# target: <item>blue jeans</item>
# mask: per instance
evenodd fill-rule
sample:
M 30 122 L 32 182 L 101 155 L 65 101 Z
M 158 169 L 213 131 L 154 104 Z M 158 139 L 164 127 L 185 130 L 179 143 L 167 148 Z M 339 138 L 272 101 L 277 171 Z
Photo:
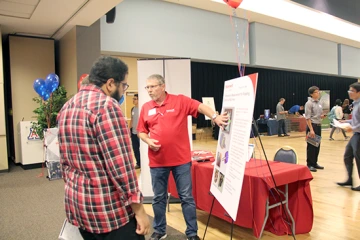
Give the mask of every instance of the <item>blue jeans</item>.
M 150 168 L 150 170 L 152 181 L 152 187 L 154 194 L 153 202 L 152 203 L 154 214 L 153 229 L 154 227 L 155 232 L 162 234 L 166 233 L 166 208 L 168 188 L 168 182 L 170 171 L 172 171 L 176 185 L 177 189 L 181 202 L 182 210 L 185 220 L 187 227 L 185 234 L 189 237 L 197 235 L 198 226 L 197 225 L 196 208 L 193 196 L 192 195 L 191 163 L 191 162 L 189 163 L 172 167 L 164 167 Z

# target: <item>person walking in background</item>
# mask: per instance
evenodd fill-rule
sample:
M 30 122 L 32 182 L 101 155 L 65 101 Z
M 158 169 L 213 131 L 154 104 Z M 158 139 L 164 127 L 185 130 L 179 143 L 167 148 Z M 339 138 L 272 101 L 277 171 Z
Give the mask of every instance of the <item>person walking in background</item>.
M 185 232 L 188 240 L 199 240 L 197 233 L 198 229 L 196 213 L 196 208 L 192 192 L 191 165 L 191 155 L 189 138 L 188 133 L 188 123 L 187 119 L 189 115 L 196 117 L 201 113 L 207 116 L 219 126 L 222 127 L 227 125 L 228 117 L 227 112 L 219 115 L 209 107 L 195 100 L 183 95 L 176 95 L 170 94 L 165 91 L 165 79 L 160 75 L 154 74 L 147 79 L 145 88 L 152 100 L 143 105 L 140 114 L 138 126 L 138 134 L 141 140 L 145 142 L 149 147 L 148 152 L 150 170 L 154 195 L 152 204 L 154 213 L 154 218 L 153 225 L 154 231 L 149 240 L 158 240 L 167 238 L 166 229 L 166 205 L 168 193 L 168 183 L 170 170 L 174 177 L 181 202 L 181 205 L 187 228 Z
M 349 99 L 345 99 L 343 103 L 342 108 L 344 116 L 344 117 L 345 120 L 349 119 L 349 114 L 350 116 L 351 111 L 349 103 Z
M 287 115 L 288 111 L 284 111 L 284 109 L 283 104 L 285 103 L 285 99 L 284 98 L 280 98 L 279 102 L 276 107 L 276 112 L 278 124 L 278 137 L 291 136 L 287 134 L 285 125 L 286 113 Z
M 335 140 L 332 138 L 333 134 L 337 128 L 332 124 L 334 119 L 339 121 L 343 119 L 343 114 L 341 105 L 342 103 L 340 99 L 338 99 L 335 101 L 335 105 L 331 110 L 328 115 L 328 119 L 329 119 L 332 130 L 331 129 L 329 140 Z M 344 136 L 345 140 L 348 139 L 344 130 L 345 129 L 340 129 L 342 132 Z
M 351 186 L 351 189 L 355 191 L 360 191 L 360 186 L 353 187 L 353 180 L 352 175 L 354 163 L 353 162 L 355 157 L 355 160 L 358 172 L 358 176 L 360 176 L 360 83 L 356 82 L 351 84 L 348 92 L 349 96 L 353 101 L 353 112 L 352 110 L 353 115 L 351 120 L 345 120 L 342 122 L 348 122 L 351 126 L 344 129 L 347 131 L 352 131 L 353 135 L 347 145 L 345 149 L 344 158 L 344 162 L 347 172 L 348 177 L 346 181 L 336 183 L 340 186 Z
M 141 168 L 140 155 L 140 142 L 139 138 L 137 134 L 137 128 L 139 116 L 138 101 L 138 94 L 134 94 L 133 101 L 134 106 L 131 110 L 131 114 L 130 127 L 131 137 L 133 150 L 136 160 L 136 164 L 135 169 L 137 169 Z
M 321 136 L 321 121 L 326 115 L 323 115 L 323 110 L 321 105 L 319 101 L 320 97 L 320 92 L 318 87 L 312 86 L 307 90 L 310 96 L 307 101 L 305 105 L 305 115 L 307 126 L 306 134 L 313 138 L 315 137 L 315 135 Z M 310 171 L 315 172 L 319 169 L 324 169 L 323 166 L 318 165 L 318 157 L 320 150 L 320 145 L 316 147 L 309 143 L 307 143 L 307 165 Z
M 145 240 L 144 236 L 149 232 L 150 222 L 142 203 L 143 197 L 138 185 L 136 173 L 133 166 L 133 158 L 131 152 L 130 136 L 126 121 L 120 107 L 119 100 L 129 86 L 127 83 L 128 69 L 127 65 L 117 58 L 107 57 L 101 57 L 95 63 L 91 69 L 89 77 L 89 84 L 81 87 L 80 91 L 65 104 L 59 113 L 58 117 L 60 160 L 62 173 L 65 184 L 65 211 L 68 222 L 79 228 L 80 233 L 85 240 L 91 240 L 95 239 L 102 240 Z

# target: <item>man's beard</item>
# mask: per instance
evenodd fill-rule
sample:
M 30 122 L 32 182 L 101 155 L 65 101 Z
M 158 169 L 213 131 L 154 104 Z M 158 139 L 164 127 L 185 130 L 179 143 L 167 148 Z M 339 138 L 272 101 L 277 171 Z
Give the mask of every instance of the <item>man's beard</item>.
M 116 100 L 118 103 L 120 100 L 121 96 L 118 90 L 118 88 L 115 92 L 110 95 L 110 96 Z

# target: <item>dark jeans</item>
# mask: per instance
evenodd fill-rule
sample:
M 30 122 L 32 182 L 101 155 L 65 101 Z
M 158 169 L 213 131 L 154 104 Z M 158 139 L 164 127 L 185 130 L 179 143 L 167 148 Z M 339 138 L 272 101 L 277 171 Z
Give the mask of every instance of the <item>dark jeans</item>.
M 80 233 L 82 236 L 84 240 L 145 240 L 145 236 L 136 234 L 137 223 L 135 218 L 131 218 L 130 222 L 118 229 L 108 233 L 97 234 L 85 231 L 86 230 L 79 229 Z
M 353 166 L 353 159 L 355 158 L 356 163 L 359 177 L 360 177 L 360 133 L 354 133 L 354 135 L 352 136 L 345 149 L 344 157 L 344 161 L 350 180 L 352 176 Z
M 285 119 L 282 119 L 278 120 L 278 136 L 282 134 L 283 133 L 284 135 L 288 133 L 286 133 L 285 124 Z
M 153 227 L 156 233 L 162 234 L 166 233 L 166 207 L 168 191 L 168 182 L 170 171 L 172 171 L 181 203 L 183 215 L 184 216 L 187 227 L 185 234 L 189 237 L 197 235 L 198 226 L 197 225 L 196 208 L 192 192 L 191 166 L 191 162 L 189 163 L 172 167 L 164 167 L 150 168 L 150 170 L 152 181 L 152 187 L 154 194 L 152 203 L 154 215 Z
M 313 166 L 313 167 L 317 165 L 319 152 L 320 150 L 320 146 L 321 144 L 317 147 L 314 146 L 309 143 L 307 143 L 307 166 Z M 316 124 L 312 123 L 313 131 L 314 129 L 315 134 L 321 136 L 321 124 Z M 307 126 L 306 135 L 310 132 L 310 130 Z
M 132 145 L 133 149 L 136 160 L 136 164 L 139 166 L 141 166 L 140 163 L 140 141 L 138 136 L 136 135 L 138 134 L 133 134 L 131 131 L 131 135 Z

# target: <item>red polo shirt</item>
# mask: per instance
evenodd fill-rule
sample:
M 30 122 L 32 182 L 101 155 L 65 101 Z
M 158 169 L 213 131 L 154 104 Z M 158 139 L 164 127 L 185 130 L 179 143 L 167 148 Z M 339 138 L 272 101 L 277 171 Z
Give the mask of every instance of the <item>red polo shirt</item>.
M 149 148 L 148 150 L 149 162 L 149 167 L 164 167 L 181 165 L 191 161 L 190 145 L 189 140 L 187 118 L 190 115 L 194 117 L 198 117 L 198 109 L 200 102 L 192 99 L 183 95 L 177 95 L 167 94 L 165 100 L 162 105 L 158 105 L 155 101 L 151 100 L 143 105 L 141 110 L 137 128 L 137 132 L 150 133 L 148 137 L 160 141 L 156 144 L 161 145 L 159 151 L 154 151 Z

